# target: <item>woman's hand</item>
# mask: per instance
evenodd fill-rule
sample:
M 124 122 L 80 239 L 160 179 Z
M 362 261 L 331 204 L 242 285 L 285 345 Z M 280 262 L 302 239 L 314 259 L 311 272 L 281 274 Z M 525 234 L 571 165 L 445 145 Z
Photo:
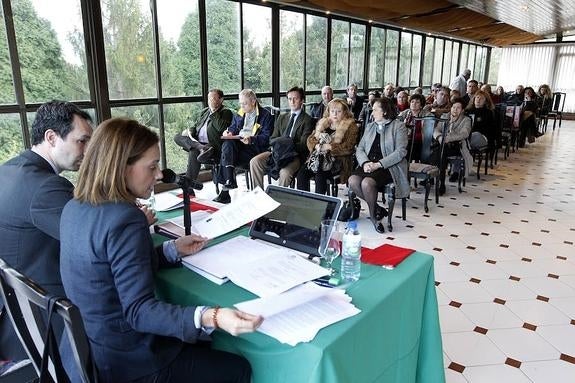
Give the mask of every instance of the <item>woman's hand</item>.
M 207 238 L 199 236 L 194 234 L 190 234 L 179 238 L 175 240 L 176 249 L 180 255 L 187 255 L 194 254 L 201 250 L 204 246 L 207 240 Z
M 216 309 L 213 308 L 205 311 L 201 319 L 202 325 L 212 327 L 217 327 L 235 336 L 244 333 L 253 332 L 260 326 L 263 321 L 263 317 L 250 314 L 235 309 L 227 308 L 219 308 L 215 317 L 217 323 L 214 323 L 214 312 Z
M 225 130 L 222 134 L 222 136 L 231 136 L 232 134 L 229 130 Z
M 381 168 L 381 164 L 378 162 L 367 162 L 363 165 L 363 169 L 365 173 L 370 173 L 380 168 Z
M 332 148 L 331 144 L 327 143 L 325 144 L 323 144 L 323 150 L 326 151 L 330 151 Z
M 147 206 L 143 205 L 139 207 L 141 211 L 145 214 L 148 225 L 151 225 L 157 222 L 156 212 L 152 209 L 151 209 Z

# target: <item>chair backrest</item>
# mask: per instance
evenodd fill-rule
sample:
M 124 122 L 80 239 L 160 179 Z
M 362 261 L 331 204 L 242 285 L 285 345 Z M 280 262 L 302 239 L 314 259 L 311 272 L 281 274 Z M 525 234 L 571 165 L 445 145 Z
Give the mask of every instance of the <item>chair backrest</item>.
M 71 346 L 72 354 L 82 382 L 87 383 L 97 382 L 97 372 L 91 355 L 89 343 L 85 331 L 79 309 L 64 297 L 54 297 L 33 281 L 9 266 L 5 261 L 0 258 L 0 296 L 3 300 L 15 330 L 20 340 L 31 360 L 38 374 L 40 375 L 42 366 L 42 357 L 45 346 L 45 336 L 48 326 L 47 320 L 50 301 L 54 301 L 54 313 L 63 319 L 66 333 Z M 48 364 L 49 380 L 55 382 L 60 382 L 67 378 L 58 356 L 54 355 L 59 352 L 56 346 L 49 358 Z
M 565 99 L 566 97 L 566 93 L 560 92 L 554 92 L 553 95 L 552 108 L 551 112 L 562 112 L 564 108 Z

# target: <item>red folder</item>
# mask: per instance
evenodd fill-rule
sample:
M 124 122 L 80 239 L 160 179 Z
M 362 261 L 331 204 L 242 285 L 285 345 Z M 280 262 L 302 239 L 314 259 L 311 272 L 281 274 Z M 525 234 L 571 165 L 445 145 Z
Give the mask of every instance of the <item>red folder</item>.
M 377 265 L 390 266 L 395 267 L 416 250 L 396 246 L 387 244 L 385 244 L 373 249 L 363 248 L 362 249 L 361 261 L 365 263 Z

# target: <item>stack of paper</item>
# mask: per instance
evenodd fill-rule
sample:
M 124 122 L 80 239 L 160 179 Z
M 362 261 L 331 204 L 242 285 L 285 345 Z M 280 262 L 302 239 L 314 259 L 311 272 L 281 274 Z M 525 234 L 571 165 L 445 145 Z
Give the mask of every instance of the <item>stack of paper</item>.
M 162 192 L 164 193 L 159 193 L 154 196 L 155 200 L 155 207 L 156 211 L 162 212 L 172 210 L 183 207 L 183 199 L 179 197 L 171 192 Z
M 275 296 L 247 301 L 234 305 L 241 310 L 252 314 L 264 316 L 264 320 L 258 331 L 274 338 L 281 342 L 294 346 L 299 343 L 313 340 L 319 330 L 332 324 L 362 312 L 351 303 L 351 299 L 344 290 L 322 287 L 310 282 Z
M 242 236 L 237 236 L 221 243 L 207 248 L 194 255 L 188 256 L 182 259 L 183 264 L 214 282 L 220 284 L 224 283 L 229 278 L 237 285 L 261 297 L 273 296 L 305 282 L 327 275 L 327 270 L 303 258 L 294 251 L 287 248 L 275 246 Z

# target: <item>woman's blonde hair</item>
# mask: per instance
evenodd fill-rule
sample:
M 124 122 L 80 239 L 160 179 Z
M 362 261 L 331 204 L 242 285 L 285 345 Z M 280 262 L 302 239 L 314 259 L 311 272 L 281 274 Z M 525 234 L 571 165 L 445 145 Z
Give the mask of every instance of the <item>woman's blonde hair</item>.
M 136 198 L 128 189 L 126 182 L 126 174 L 127 166 L 132 164 L 139 160 L 146 151 L 153 146 L 158 144 L 159 138 L 155 132 L 133 120 L 122 118 L 113 118 L 100 123 L 91 139 L 79 172 L 78 182 L 73 195 L 77 200 L 95 205 L 107 202 L 134 202 Z
M 324 115 L 323 117 L 329 117 L 329 115 L 331 108 L 338 106 L 340 107 L 343 113 L 343 118 L 341 119 L 345 119 L 354 118 L 354 115 L 352 114 L 346 101 L 340 98 L 334 98 L 327 104 L 327 108 L 325 108 Z

